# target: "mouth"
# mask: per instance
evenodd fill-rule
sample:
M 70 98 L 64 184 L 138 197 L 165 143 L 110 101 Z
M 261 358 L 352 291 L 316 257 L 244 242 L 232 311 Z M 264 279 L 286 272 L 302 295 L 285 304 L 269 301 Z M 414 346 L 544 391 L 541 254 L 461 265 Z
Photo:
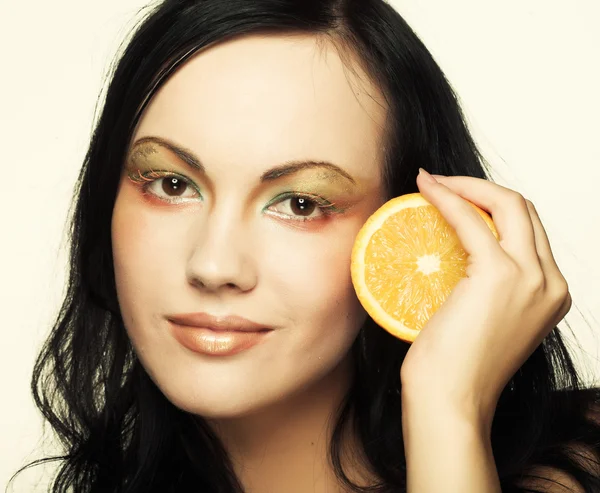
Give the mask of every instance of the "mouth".
M 172 315 L 167 317 L 170 321 L 179 325 L 194 327 L 208 328 L 217 331 L 257 332 L 264 330 L 271 330 L 272 328 L 252 321 L 236 315 L 230 315 L 221 317 L 217 317 L 206 313 L 189 313 Z
M 204 313 L 190 313 L 167 316 L 172 334 L 181 345 L 196 353 L 212 356 L 230 356 L 246 350 L 264 341 L 269 333 L 273 332 L 273 328 L 263 325 L 235 315 L 231 315 L 223 317 L 217 317 Z

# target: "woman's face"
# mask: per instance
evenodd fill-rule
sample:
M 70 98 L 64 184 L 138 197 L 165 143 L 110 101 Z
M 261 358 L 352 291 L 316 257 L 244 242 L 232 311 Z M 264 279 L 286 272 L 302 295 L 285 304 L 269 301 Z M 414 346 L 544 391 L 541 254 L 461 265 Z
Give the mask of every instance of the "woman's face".
M 366 316 L 352 288 L 349 264 L 354 237 L 369 215 L 383 202 L 381 140 L 386 115 L 380 94 L 359 70 L 360 81 L 344 66 L 335 49 L 329 46 L 319 49 L 311 36 L 250 36 L 231 40 L 202 51 L 180 68 L 151 100 L 135 132 L 123 172 L 112 219 L 112 241 L 118 297 L 125 326 L 141 363 L 166 397 L 178 407 L 209 418 L 234 417 L 254 412 L 323 381 L 347 360 L 350 348 Z M 176 316 L 192 313 L 200 314 L 195 321 Z M 257 324 L 246 326 L 234 317 L 242 317 Z

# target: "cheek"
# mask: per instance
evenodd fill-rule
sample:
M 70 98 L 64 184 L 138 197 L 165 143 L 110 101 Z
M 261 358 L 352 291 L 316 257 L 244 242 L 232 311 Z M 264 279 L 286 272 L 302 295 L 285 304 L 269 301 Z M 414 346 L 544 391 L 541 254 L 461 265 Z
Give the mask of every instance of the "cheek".
M 278 304 L 284 308 L 293 325 L 301 327 L 304 339 L 321 337 L 325 334 L 338 339 L 353 338 L 357 331 L 364 321 L 366 315 L 356 296 L 351 280 L 350 271 L 350 257 L 354 239 L 358 230 L 364 221 L 361 219 L 341 221 L 336 225 L 312 235 L 295 233 L 293 240 L 289 233 L 276 239 L 273 235 L 270 242 L 263 247 L 270 253 L 264 257 L 271 259 L 264 267 L 262 279 L 278 297 Z
M 111 230 L 112 247 L 117 288 L 119 292 L 125 294 L 138 286 L 143 285 L 147 274 L 145 267 L 147 263 L 147 256 L 151 257 L 154 246 L 149 240 L 148 236 L 150 228 L 141 215 L 123 198 L 117 198 L 113 214 Z
M 143 306 L 146 302 L 147 291 L 143 289 L 149 276 L 144 267 L 146 263 L 145 254 L 150 253 L 142 247 L 146 240 L 147 226 L 137 219 L 134 209 L 123 198 L 118 196 L 113 213 L 111 228 L 111 235 L 115 280 L 118 300 L 122 317 L 128 331 L 131 336 L 131 330 L 138 325 L 142 327 L 142 323 L 133 323 L 140 320 L 142 314 L 140 310 L 136 311 L 135 306 Z
M 144 314 L 143 307 L 153 306 L 159 308 L 164 304 L 164 291 L 166 286 L 171 283 L 170 277 L 175 277 L 175 264 L 180 255 L 175 249 L 176 245 L 181 244 L 176 233 L 181 230 L 173 220 L 168 222 L 152 214 L 147 207 L 140 207 L 139 200 L 129 194 L 123 193 L 117 197 L 113 213 L 111 228 L 115 278 L 120 307 L 124 318 L 129 320 L 134 315 L 138 317 Z M 127 324 L 133 328 L 135 324 Z

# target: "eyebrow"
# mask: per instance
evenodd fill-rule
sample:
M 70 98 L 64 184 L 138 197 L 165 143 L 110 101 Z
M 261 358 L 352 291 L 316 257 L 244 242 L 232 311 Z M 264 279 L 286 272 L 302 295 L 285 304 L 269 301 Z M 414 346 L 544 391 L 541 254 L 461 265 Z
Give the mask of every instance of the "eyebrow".
M 289 160 L 264 172 L 261 176 L 260 181 L 265 182 L 273 181 L 285 176 L 310 168 L 325 168 L 337 173 L 347 179 L 354 184 L 356 184 L 355 180 L 344 170 L 340 167 L 328 161 L 302 160 Z M 139 139 L 131 146 L 131 153 L 139 146 L 149 143 L 152 143 L 168 149 L 194 170 L 205 173 L 205 168 L 198 157 L 190 151 L 166 138 L 154 136 L 147 136 Z

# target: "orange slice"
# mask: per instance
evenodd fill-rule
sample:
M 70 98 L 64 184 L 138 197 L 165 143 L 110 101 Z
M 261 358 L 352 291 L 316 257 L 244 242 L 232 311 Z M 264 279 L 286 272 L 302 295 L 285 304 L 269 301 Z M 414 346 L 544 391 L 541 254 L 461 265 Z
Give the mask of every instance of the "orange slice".
M 438 210 L 419 193 L 412 193 L 397 197 L 385 203 L 366 221 L 356 237 L 351 256 L 351 278 L 359 300 L 367 312 L 376 323 L 398 338 L 412 343 L 428 320 L 444 302 L 461 278 L 466 277 L 468 255 L 463 248 L 454 229 L 449 225 Z M 489 214 L 474 204 L 467 201 L 483 218 L 494 235 L 498 240 L 498 233 Z

